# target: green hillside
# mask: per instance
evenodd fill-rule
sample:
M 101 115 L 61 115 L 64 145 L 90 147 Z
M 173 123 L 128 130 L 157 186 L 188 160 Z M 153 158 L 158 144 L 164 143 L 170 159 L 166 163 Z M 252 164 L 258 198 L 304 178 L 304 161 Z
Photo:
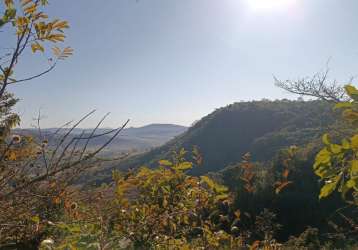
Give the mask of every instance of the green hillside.
M 133 157 L 121 163 L 118 168 L 122 169 L 133 168 L 143 165 L 151 166 L 155 166 L 158 160 L 170 158 L 173 151 L 184 148 L 190 151 L 195 144 L 198 147 L 204 159 L 203 165 L 199 168 L 193 170 L 192 174 L 201 174 L 222 169 L 226 166 L 240 161 L 243 154 L 247 152 L 251 152 L 255 161 L 269 160 L 281 149 L 291 145 L 303 145 L 321 136 L 324 131 L 335 122 L 335 116 L 332 112 L 331 106 L 321 101 L 291 101 L 287 100 L 271 101 L 264 100 L 262 101 L 242 102 L 232 104 L 217 110 L 202 119 L 198 122 L 186 132 L 172 140 L 166 144 L 147 153 Z

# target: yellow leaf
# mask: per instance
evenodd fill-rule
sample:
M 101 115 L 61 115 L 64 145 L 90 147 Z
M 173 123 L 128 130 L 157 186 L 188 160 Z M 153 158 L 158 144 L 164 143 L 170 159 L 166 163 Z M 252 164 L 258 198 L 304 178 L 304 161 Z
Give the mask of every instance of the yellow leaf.
M 13 6 L 13 0 L 5 0 L 5 3 L 6 7 L 10 7 Z
M 31 220 L 36 223 L 39 223 L 40 221 L 40 219 L 38 215 L 31 217 Z
M 340 174 L 332 179 L 328 180 L 324 186 L 322 187 L 320 192 L 319 199 L 329 196 L 336 188 L 337 184 L 341 177 Z
M 166 198 L 164 196 L 163 203 L 162 204 L 165 209 L 168 205 L 168 202 Z
M 21 0 L 21 5 L 24 6 L 30 4 L 28 3 L 33 3 L 32 0 Z
M 170 161 L 166 160 L 160 160 L 159 163 L 160 165 L 165 166 L 172 166 L 172 163 Z
M 351 140 L 351 147 L 355 150 L 357 150 L 358 148 L 358 135 L 356 135 L 352 137 Z
M 346 84 L 345 89 L 347 93 L 352 99 L 357 100 L 358 98 L 358 91 L 354 86 L 350 85 L 347 85 Z
M 174 167 L 174 169 L 182 171 L 186 170 L 191 169 L 193 164 L 190 162 L 183 162 Z
M 210 178 L 206 176 L 201 176 L 200 179 L 201 177 L 201 181 L 205 182 L 210 188 L 214 188 L 215 186 L 215 185 L 214 181 Z
M 330 143 L 329 139 L 328 134 L 324 134 L 322 138 L 322 140 L 325 145 L 329 145 Z
M 33 43 L 31 46 L 33 54 L 34 53 L 39 50 L 39 51 L 44 52 L 44 47 L 40 44 L 37 42 Z
M 351 166 L 351 175 L 356 175 L 354 176 L 358 177 L 358 160 L 353 160 Z
M 25 26 L 29 23 L 29 19 L 26 17 L 18 17 L 16 21 L 16 25 L 19 27 L 21 27 Z
M 240 219 L 241 213 L 241 211 L 240 210 L 236 210 L 234 213 L 237 219 Z
M 11 151 L 8 156 L 9 157 L 7 157 L 9 161 L 16 161 L 17 157 L 16 153 L 12 151 Z
M 67 28 L 69 28 L 68 22 L 66 21 L 62 21 L 56 20 L 56 21 L 52 23 L 52 28 L 55 29 L 61 30 Z
M 61 54 L 61 49 L 57 47 L 53 47 L 52 49 L 53 53 L 56 57 L 59 57 Z
M 335 144 L 331 144 L 330 147 L 332 153 L 337 154 L 341 152 L 342 147 L 339 145 Z
M 24 8 L 24 13 L 27 15 L 32 15 L 35 11 L 36 13 L 37 7 L 37 5 L 36 4 L 32 4 L 31 6 Z
M 58 42 L 63 42 L 65 38 L 65 35 L 64 34 L 60 34 L 56 33 L 58 34 L 52 34 L 46 37 L 46 39 L 50 41 L 55 43 Z

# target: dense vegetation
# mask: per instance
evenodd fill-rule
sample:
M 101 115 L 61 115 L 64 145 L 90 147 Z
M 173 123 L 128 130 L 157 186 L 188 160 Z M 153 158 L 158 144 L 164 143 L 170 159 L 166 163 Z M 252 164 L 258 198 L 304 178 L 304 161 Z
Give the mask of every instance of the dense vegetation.
M 121 172 L 114 170 L 109 181 L 95 186 L 78 186 L 78 179 L 89 174 L 90 170 L 109 160 L 97 156 L 123 131 L 128 121 L 116 129 L 104 132 L 98 130 L 107 115 L 90 131 L 71 137 L 71 132 L 92 115 L 94 110 L 81 118 L 62 134 L 60 128 L 50 135 L 43 134 L 40 125 L 40 114 L 38 120 L 38 136 L 16 135 L 13 129 L 22 119 L 12 111 L 18 100 L 7 89 L 8 85 L 31 80 L 48 73 L 56 66 L 57 62 L 71 56 L 73 49 L 53 47 L 50 67 L 39 74 L 22 79 L 16 79 L 17 66 L 23 52 L 30 47 L 33 53 L 46 53 L 50 44 L 64 41 L 68 23 L 57 19 L 51 20 L 44 12 L 48 3 L 46 0 L 5 0 L 1 3 L 4 10 L 0 20 L 1 33 L 6 27 L 15 38 L 12 52 L 1 56 L 0 95 L 0 249 L 247 249 L 357 249 L 358 239 L 357 213 L 358 203 L 358 135 L 356 129 L 358 118 L 358 90 L 351 85 L 340 88 L 325 85 L 324 81 L 317 84 L 313 81 L 293 83 L 286 82 L 281 86 L 291 92 L 314 96 L 325 101 L 260 101 L 234 104 L 218 110 L 201 120 L 181 136 L 164 146 L 149 153 L 123 162 Z M 105 140 L 95 148 L 89 148 L 91 141 L 105 136 Z M 150 167 L 142 167 L 145 162 Z
M 304 145 L 317 139 L 335 123 L 337 115 L 332 110 L 331 106 L 325 102 L 321 101 L 292 101 L 286 100 L 276 101 L 262 100 L 264 101 L 242 102 L 233 104 L 219 109 L 200 120 L 184 134 L 178 137 L 161 147 L 157 148 L 146 154 L 134 157 L 119 164 L 119 168 L 124 169 L 129 168 L 133 168 L 144 165 L 151 166 L 155 165 L 158 160 L 170 157 L 172 151 L 176 151 L 182 148 L 188 149 L 196 145 L 205 159 L 201 167 L 191 172 L 195 174 L 201 174 L 222 169 L 232 163 L 240 162 L 243 155 L 248 152 L 252 153 L 253 160 L 270 160 L 279 150 L 292 145 Z

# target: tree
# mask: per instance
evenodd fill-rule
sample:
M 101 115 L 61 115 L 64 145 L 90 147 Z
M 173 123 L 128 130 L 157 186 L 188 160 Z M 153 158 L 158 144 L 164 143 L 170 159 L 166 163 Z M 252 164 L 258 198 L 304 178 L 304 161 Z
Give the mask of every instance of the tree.
M 346 199 L 348 193 L 352 199 L 347 201 L 358 206 L 358 135 L 356 132 L 348 138 L 343 138 L 340 143 L 335 143 L 331 141 L 328 134 L 323 135 L 324 148 L 317 154 L 314 166 L 315 173 L 325 181 L 325 185 L 321 188 L 320 198 L 329 196 L 334 190 L 338 189 L 344 199 Z M 335 108 L 337 109 L 342 109 L 343 118 L 354 126 L 358 125 L 358 91 L 353 85 L 346 85 L 345 90 L 350 99 L 349 101 L 336 103 Z
M 358 205 L 358 161 L 356 158 L 358 155 L 358 135 L 356 132 L 356 127 L 358 123 L 358 91 L 353 85 L 347 85 L 343 87 L 338 85 L 336 81 L 329 83 L 327 79 L 328 73 L 328 69 L 324 72 L 315 74 L 311 79 L 304 78 L 294 81 L 291 80 L 281 81 L 275 77 L 276 85 L 292 93 L 307 96 L 315 97 L 326 101 L 335 103 L 334 110 L 343 110 L 343 123 L 348 124 L 351 129 L 348 133 L 351 137 L 347 138 L 334 138 L 342 140 L 339 144 L 331 141 L 328 133 L 324 134 L 322 138 L 324 148 L 317 154 L 313 168 L 315 172 L 325 183 L 321 190 L 320 199 L 328 196 L 337 189 L 346 201 L 346 194 L 350 193 L 351 199 L 350 203 Z M 347 134 L 347 130 L 340 134 Z M 337 129 L 341 129 L 339 126 Z
M 50 45 L 65 42 L 65 32 L 69 27 L 67 21 L 56 19 L 51 20 L 44 11 L 49 1 L 45 0 L 3 0 L 0 5 L 5 10 L 0 19 L 0 34 L 4 34 L 9 42 L 14 44 L 3 45 L 2 51 L 6 51 L 0 58 L 0 211 L 6 211 L 6 213 L 0 213 L 0 249 L 8 244 L 15 244 L 17 248 L 24 246 L 28 249 L 36 249 L 41 241 L 46 235 L 48 223 L 53 220 L 57 221 L 66 209 L 67 203 L 74 191 L 72 185 L 78 176 L 84 171 L 103 162 L 97 156 L 123 129 L 129 121 L 115 129 L 101 134 L 96 134 L 97 130 L 108 115 L 104 116 L 93 130 L 75 137 L 70 137 L 71 132 L 96 111 L 90 112 L 75 123 L 65 132 L 61 126 L 54 134 L 43 134 L 40 125 L 41 116 L 38 117 L 38 135 L 34 137 L 23 135 L 13 135 L 10 130 L 20 122 L 20 117 L 11 111 L 17 100 L 14 96 L 7 91 L 9 85 L 29 81 L 40 77 L 52 71 L 60 60 L 64 60 L 74 52 L 69 46 L 62 49 Z M 51 47 L 52 52 L 48 60 L 49 66 L 40 73 L 30 74 L 24 78 L 17 78 L 17 72 L 18 66 L 24 55 L 26 50 L 30 50 L 34 53 L 41 53 L 46 56 Z M 95 149 L 89 150 L 88 145 L 92 139 L 107 135 L 111 135 L 101 146 Z M 71 126 L 71 122 L 64 125 Z
M 291 93 L 300 95 L 301 96 L 306 96 L 315 97 L 327 101 L 336 103 L 342 101 L 347 100 L 348 97 L 345 92 L 343 88 L 335 81 L 329 81 L 328 76 L 329 71 L 328 69 L 323 72 L 319 72 L 315 74 L 311 77 L 307 77 L 301 78 L 297 80 L 287 80 L 283 81 L 278 79 L 279 78 L 274 77 L 275 85 Z
M 66 58 L 72 54 L 73 50 L 69 47 L 64 48 L 63 50 L 56 46 L 52 47 L 53 55 L 48 58 L 49 67 L 40 73 L 33 74 L 21 79 L 16 79 L 16 72 L 17 66 L 26 50 L 31 48 L 33 53 L 46 53 L 50 44 L 60 43 L 65 41 L 65 30 L 69 28 L 69 22 L 57 19 L 50 20 L 44 10 L 48 3 L 48 0 L 21 0 L 17 2 L 13 0 L 4 0 L 3 3 L 5 11 L 0 21 L 0 32 L 6 34 L 11 43 L 14 39 L 14 44 L 3 45 L 4 54 L 0 56 L 0 98 L 4 95 L 8 86 L 14 84 L 35 79 L 48 73 L 54 69 L 58 61 Z

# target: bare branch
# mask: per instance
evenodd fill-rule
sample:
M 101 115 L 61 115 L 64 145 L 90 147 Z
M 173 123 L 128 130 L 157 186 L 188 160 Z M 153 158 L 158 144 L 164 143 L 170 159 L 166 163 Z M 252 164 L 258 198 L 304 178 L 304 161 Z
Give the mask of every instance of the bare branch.
M 107 117 L 110 113 L 107 113 L 98 123 L 97 125 L 92 131 L 90 135 L 87 139 L 85 146 L 84 146 L 80 156 L 80 160 L 82 158 L 87 148 L 88 144 L 93 137 L 93 135 L 94 135 L 96 131 L 103 122 Z
M 280 80 L 274 76 L 275 85 L 291 93 L 296 94 L 303 96 L 309 96 L 313 97 L 330 102 L 334 102 L 335 103 L 343 101 L 349 99 L 346 95 L 343 87 L 337 84 L 335 80 L 328 83 L 328 78 L 329 68 L 323 72 L 317 73 L 311 77 L 307 77 L 296 80 L 286 80 L 284 81 Z
M 112 142 L 125 127 L 126 127 L 130 120 L 127 120 L 122 126 L 118 128 L 116 133 L 100 147 L 93 152 L 83 157 L 83 158 L 71 163 L 65 164 L 58 168 L 56 168 L 49 172 L 33 179 L 30 181 L 22 185 L 17 187 L 9 192 L 3 195 L 3 198 L 7 198 L 16 193 L 22 190 L 35 183 L 37 183 L 46 179 L 51 176 L 56 176 L 56 175 L 83 163 L 93 158 Z
M 86 119 L 93 114 L 96 110 L 93 110 L 79 120 L 76 124 L 74 124 L 70 130 L 62 137 L 56 148 L 53 152 L 51 157 L 50 162 L 52 162 L 59 148 L 64 142 L 66 139 L 75 128 Z

